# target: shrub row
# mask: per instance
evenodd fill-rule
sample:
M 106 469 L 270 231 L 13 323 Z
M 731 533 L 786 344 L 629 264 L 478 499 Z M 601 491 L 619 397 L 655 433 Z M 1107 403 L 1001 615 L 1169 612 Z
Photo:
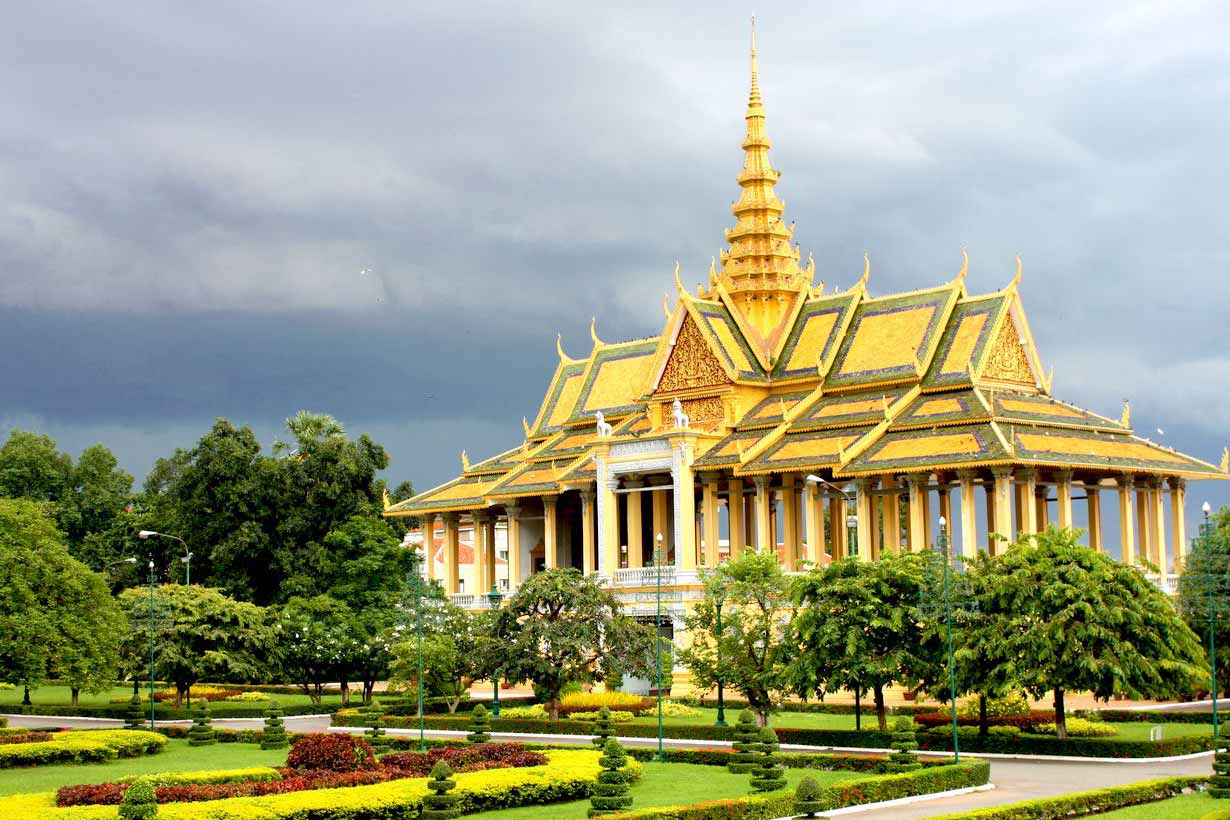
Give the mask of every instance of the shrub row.
M 1062 818 L 1097 814 L 1124 807 L 1153 802 L 1172 797 L 1203 784 L 1208 779 L 1201 777 L 1173 777 L 1135 783 L 1109 788 L 1033 800 L 968 812 L 943 815 L 931 820 L 1058 820 Z
M 52 739 L 52 733 L 47 731 L 29 730 L 31 731 L 7 732 L 0 733 L 0 744 L 21 744 L 47 741 Z
M 1135 711 L 1131 710 L 1108 710 L 1082 710 L 1074 713 L 1081 717 L 1093 719 L 1101 719 L 1107 722 L 1142 722 L 1163 723 L 1212 724 L 1212 712 L 1183 712 L 1160 710 Z
M 545 754 L 527 749 L 525 745 L 517 743 L 482 743 L 463 746 L 440 747 L 424 752 L 395 753 L 382 756 L 379 761 L 384 766 L 397 768 L 413 777 L 427 777 L 438 760 L 446 762 L 454 773 L 500 768 L 514 768 L 546 765 L 549 761 Z
M 778 753 L 774 757 L 780 764 L 788 768 L 834 771 L 838 770 L 874 773 L 884 773 L 887 760 L 883 755 L 850 755 L 832 754 Z M 699 765 L 728 766 L 735 753 L 728 749 L 700 749 L 696 750 L 664 749 L 664 757 L 667 763 L 689 763 Z M 656 749 L 632 747 L 625 749 L 627 755 L 642 761 L 656 760 Z M 920 761 L 922 767 L 948 765 L 946 761 L 938 760 Z
M 186 784 L 159 786 L 155 788 L 156 803 L 206 802 L 243 797 L 259 797 L 305 791 L 354 787 L 398 779 L 398 773 L 374 770 L 355 772 L 337 772 L 320 770 L 296 772 L 270 780 L 254 780 L 224 783 Z M 127 790 L 134 784 L 105 783 L 91 785 L 62 787 L 56 794 L 56 806 L 61 807 L 88 805 L 120 805 Z
M 1015 726 L 1026 732 L 1041 724 L 1054 723 L 1055 715 L 1053 711 L 1034 710 L 1026 714 L 988 717 L 986 721 L 988 726 Z M 920 712 L 913 716 L 914 721 L 924 728 L 939 726 L 951 725 L 951 713 L 933 712 Z M 966 716 L 958 715 L 957 721 L 959 726 L 981 726 L 978 716 Z
M 854 704 L 815 702 L 787 701 L 778 705 L 774 711 L 850 715 L 857 713 Z M 934 711 L 936 707 L 934 703 L 901 705 L 889 708 L 889 714 L 896 716 L 909 716 L 922 712 Z M 707 708 L 717 708 L 718 702 L 713 698 L 702 698 L 686 697 L 673 699 L 680 703 Z M 747 700 L 724 698 L 724 708 L 735 710 L 750 708 Z M 862 715 L 874 717 L 874 710 L 869 702 L 861 706 Z
M 130 730 L 78 730 L 59 733 L 50 741 L 20 744 L 0 745 L 0 768 L 6 768 L 66 763 L 98 762 L 123 757 L 132 757 L 159 751 L 166 745 L 168 739 L 156 733 Z
M 1167 739 L 1160 741 L 1133 741 L 1110 738 L 1069 738 L 1062 740 L 1052 736 L 1030 735 L 990 735 L 961 738 L 963 751 L 978 752 L 1120 758 L 1175 756 L 1210 750 L 1214 746 L 1212 737 L 1188 737 Z M 781 743 L 819 747 L 888 748 L 892 742 L 891 732 L 799 728 L 776 728 Z M 492 720 L 491 732 L 592 735 L 592 724 L 583 721 L 515 720 Z M 676 725 L 669 728 L 671 739 L 696 740 L 727 740 L 732 737 L 729 729 L 704 725 Z M 467 718 L 459 716 L 430 716 L 424 722 L 427 729 L 463 731 L 467 728 Z M 951 751 L 952 744 L 950 735 L 919 734 L 920 749 L 932 751 Z M 656 737 L 656 726 L 645 724 L 620 724 L 618 734 L 625 737 Z M 409 728 L 417 726 L 417 719 L 385 716 L 381 724 L 394 728 Z M 338 714 L 332 719 L 335 726 L 362 726 L 364 718 L 358 715 Z
M 927 768 L 899 774 L 863 779 L 821 787 L 815 799 L 823 811 L 923 794 L 983 785 L 989 781 L 990 765 L 984 761 L 969 761 L 960 763 Z M 710 801 L 689 806 L 655 808 L 605 816 L 607 820 L 762 820 L 794 814 L 794 794 L 789 792 L 777 792 L 766 796 Z
M 34 715 L 105 718 L 122 720 L 127 715 L 127 703 L 102 706 L 81 706 L 37 704 L 30 706 L 12 706 L 13 712 L 25 715 Z M 232 702 L 224 701 L 215 706 L 211 705 L 210 713 L 212 718 L 230 718 L 261 717 L 268 702 Z M 281 707 L 285 716 L 301 715 L 332 714 L 342 707 L 335 704 L 300 704 Z M 156 704 L 155 709 L 155 720 L 191 720 L 194 716 L 194 710 L 184 708 L 178 709 L 162 704 Z M 143 717 L 148 718 L 150 711 L 149 705 L 146 701 L 141 703 Z

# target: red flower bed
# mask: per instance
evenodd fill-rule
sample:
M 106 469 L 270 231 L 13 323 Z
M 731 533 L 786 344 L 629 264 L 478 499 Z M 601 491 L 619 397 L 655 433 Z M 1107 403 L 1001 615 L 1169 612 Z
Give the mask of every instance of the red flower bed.
M 226 689 L 213 691 L 191 692 L 190 697 L 192 701 L 207 701 L 211 702 L 224 701 L 228 698 L 242 694 L 244 690 L 238 689 Z M 159 703 L 176 701 L 177 694 L 172 691 L 155 691 L 154 700 Z
M 0 744 L 22 744 L 48 741 L 52 739 L 52 733 L 43 731 L 31 731 L 29 732 L 0 734 Z
M 497 743 L 493 744 L 478 744 L 467 747 L 447 747 L 437 748 L 421 753 L 398 753 L 385 755 L 380 760 L 381 765 L 402 770 L 409 777 L 427 777 L 437 761 L 445 760 L 454 772 L 466 772 L 497 768 L 528 767 L 548 764 L 548 759 L 544 754 L 528 750 L 520 743 Z
M 296 740 L 287 758 L 287 767 L 302 770 L 325 770 L 337 772 L 348 772 L 373 769 L 377 766 L 372 748 L 366 741 L 346 734 L 315 733 L 305 735 Z

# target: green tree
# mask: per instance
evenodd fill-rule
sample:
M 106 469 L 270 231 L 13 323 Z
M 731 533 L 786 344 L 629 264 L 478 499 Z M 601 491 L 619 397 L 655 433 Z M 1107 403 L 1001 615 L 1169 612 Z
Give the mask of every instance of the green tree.
M 633 799 L 629 794 L 629 777 L 626 769 L 627 755 L 616 739 L 610 738 L 603 747 L 603 754 L 599 759 L 600 771 L 593 787 L 590 800 L 591 806 L 587 813 L 588 818 L 606 814 L 624 812 L 631 806 Z
M 280 651 L 282 669 L 315 704 L 320 702 L 325 684 L 340 680 L 350 675 L 358 657 L 364 652 L 364 634 L 357 618 L 345 603 L 324 595 L 311 598 L 292 598 L 277 613 L 274 627 Z
M 852 558 L 840 560 L 797 579 L 794 596 L 797 613 L 792 625 L 793 658 L 788 675 L 799 694 L 834 692 L 842 689 L 872 692 L 880 731 L 888 731 L 884 689 L 896 682 L 913 682 L 932 676 L 940 663 L 939 642 L 922 624 L 919 607 L 925 557 L 918 553 L 886 554 L 879 561 L 867 562 Z
M 70 555 L 63 536 L 52 521 L 49 506 L 23 499 L 0 499 L 0 680 L 31 688 L 39 686 L 52 671 L 65 676 L 74 690 L 99 691 L 108 688 L 116 673 L 118 642 L 125 629 L 125 620 L 108 591 L 104 580 Z
M 473 744 L 483 744 L 489 742 L 491 738 L 490 731 L 491 725 L 489 715 L 484 705 L 478 703 L 472 711 L 468 728 L 469 732 L 466 736 L 467 741 Z
M 1103 700 L 1120 693 L 1136 698 L 1166 698 L 1189 694 L 1204 678 L 1199 664 L 1206 662 L 1198 638 L 1183 621 L 1172 602 L 1137 569 L 1078 544 L 1076 530 L 1053 528 L 1014 545 L 1000 556 L 985 559 L 979 569 L 987 584 L 979 602 L 980 617 L 999 625 L 989 653 L 992 665 L 988 672 L 992 679 L 1016 681 L 1035 698 L 1053 691 L 1057 738 L 1066 738 L 1064 695 L 1068 690 L 1086 691 Z
M 793 810 L 797 815 L 795 820 L 809 820 L 817 817 L 818 812 L 823 811 L 826 804 L 821 800 L 822 794 L 821 789 L 814 777 L 808 775 L 801 779 L 795 791 Z
M 492 619 L 488 613 L 472 614 L 445 599 L 432 599 L 424 603 L 423 669 L 425 686 L 432 694 L 445 698 L 450 713 L 455 712 L 473 684 L 491 675 L 495 663 L 493 641 L 491 637 Z M 392 688 L 407 690 L 417 685 L 418 666 L 417 637 L 411 626 L 397 629 L 398 642 L 393 646 L 393 658 L 388 679 Z
M 260 745 L 261 749 L 274 749 L 287 748 L 290 744 L 286 731 L 282 712 L 276 701 L 271 700 L 264 714 L 264 725 Z
M 1186 623 L 1200 638 L 1203 646 L 1208 646 L 1209 628 L 1208 594 L 1211 586 L 1214 602 L 1213 635 L 1217 650 L 1217 679 L 1223 693 L 1230 678 L 1230 619 L 1227 615 L 1228 596 L 1230 592 L 1230 508 L 1224 506 L 1212 516 L 1212 537 L 1206 541 L 1203 537 L 1196 537 L 1186 560 L 1183 574 L 1179 578 L 1179 597 L 1180 609 Z
M 70 486 L 73 469 L 71 458 L 58 450 L 56 442 L 48 436 L 14 429 L 0 450 L 0 496 L 11 498 L 24 498 L 36 501 L 58 502 Z
M 235 601 L 218 590 L 198 585 L 187 586 L 168 584 L 151 590 L 147 587 L 133 587 L 121 593 L 119 601 L 132 627 L 123 644 L 124 669 L 134 681 L 147 674 L 152 628 L 155 632 L 157 650 L 155 676 L 172 683 L 177 690 L 176 707 L 181 706 L 192 685 L 205 678 L 216 680 L 231 678 L 250 679 L 263 677 L 269 668 L 266 661 L 272 646 L 265 610 L 250 603 Z M 154 624 L 150 623 L 151 602 L 155 612 Z
M 585 576 L 575 568 L 547 570 L 530 576 L 507 601 L 496 617 L 494 638 L 501 643 L 506 662 L 503 666 L 507 680 L 530 680 L 545 693 L 551 719 L 558 719 L 558 701 L 564 685 L 571 682 L 590 683 L 603 678 L 612 665 L 635 674 L 646 674 L 654 665 L 655 639 L 652 630 L 623 615 L 618 601 L 592 577 Z
M 207 700 L 201 699 L 198 704 L 197 712 L 193 719 L 193 725 L 188 733 L 189 746 L 214 745 L 217 741 L 217 735 L 212 726 Z
M 757 752 L 759 748 L 759 731 L 756 715 L 749 709 L 744 709 L 739 714 L 736 725 L 733 730 L 734 738 L 732 745 L 733 753 L 727 767 L 731 773 L 746 773 L 755 768 L 757 760 Z
M 151 781 L 145 778 L 139 778 L 126 789 L 118 811 L 120 820 L 151 820 L 157 816 L 158 808 L 155 789 Z
M 756 764 L 751 773 L 751 784 L 753 793 L 761 793 L 777 791 L 786 788 L 785 768 L 780 764 L 779 750 L 780 746 L 776 733 L 768 726 L 762 726 L 760 732 L 759 753 L 756 757 Z
M 69 483 L 59 501 L 57 516 L 58 522 L 74 546 L 83 544 L 89 536 L 106 532 L 110 529 L 130 501 L 132 495 L 133 477 L 118 467 L 117 458 L 105 447 L 98 444 L 85 449 L 72 469 Z
M 736 560 L 722 564 L 705 578 L 705 597 L 686 618 L 687 629 L 692 636 L 692 645 L 679 651 L 681 662 L 692 671 L 694 685 L 703 689 L 715 686 L 720 676 L 724 685 L 741 691 L 756 714 L 760 725 L 767 725 L 769 713 L 784 695 L 788 684 L 785 674 L 788 655 L 786 626 L 790 618 L 790 595 L 788 581 L 774 555 L 748 552 Z M 716 598 L 723 596 L 722 638 L 719 646 L 716 636 Z

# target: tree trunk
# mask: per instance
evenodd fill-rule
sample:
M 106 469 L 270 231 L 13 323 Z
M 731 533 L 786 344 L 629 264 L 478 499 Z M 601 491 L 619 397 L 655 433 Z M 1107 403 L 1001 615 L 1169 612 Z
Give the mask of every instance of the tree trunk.
M 80 690 L 79 687 L 71 687 L 71 705 L 75 707 L 79 705 L 79 694 Z
M 323 684 L 319 683 L 313 684 L 313 686 L 309 694 L 312 703 L 317 705 L 321 703 Z
M 558 721 L 559 717 L 559 704 L 558 697 L 552 697 L 548 702 L 548 713 L 552 721 Z
M 887 732 L 888 726 L 883 687 L 880 683 L 873 687 L 874 700 L 879 731 L 883 732 Z
M 184 702 L 187 689 L 182 684 L 176 683 L 176 688 L 175 707 L 178 709 L 183 707 Z
M 988 711 L 988 696 L 984 693 L 979 693 L 979 734 L 985 736 L 989 734 Z
M 855 709 L 856 731 L 861 731 L 861 688 L 855 688 Z
M 140 693 L 140 680 L 134 677 L 133 682 L 133 697 L 139 697 Z
M 342 680 L 340 683 L 341 697 L 343 706 L 349 706 L 350 702 L 350 693 L 348 681 Z
M 363 680 L 363 702 L 369 704 L 372 702 L 375 682 L 374 680 Z
M 1056 733 L 1056 737 L 1061 740 L 1066 739 L 1066 715 L 1064 703 L 1064 690 L 1057 687 L 1054 691 L 1054 702 Z

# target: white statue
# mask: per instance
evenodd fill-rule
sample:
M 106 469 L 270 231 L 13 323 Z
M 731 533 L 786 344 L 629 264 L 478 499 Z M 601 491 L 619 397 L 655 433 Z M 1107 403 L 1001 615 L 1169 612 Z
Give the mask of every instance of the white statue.
M 595 415 L 596 421 L 597 437 L 608 437 L 612 435 L 612 425 L 606 422 L 605 423 L 604 414 L 599 410 Z
M 678 429 L 687 429 L 690 424 L 690 419 L 688 415 L 683 412 L 681 403 L 677 398 L 672 405 L 672 411 L 675 427 Z

